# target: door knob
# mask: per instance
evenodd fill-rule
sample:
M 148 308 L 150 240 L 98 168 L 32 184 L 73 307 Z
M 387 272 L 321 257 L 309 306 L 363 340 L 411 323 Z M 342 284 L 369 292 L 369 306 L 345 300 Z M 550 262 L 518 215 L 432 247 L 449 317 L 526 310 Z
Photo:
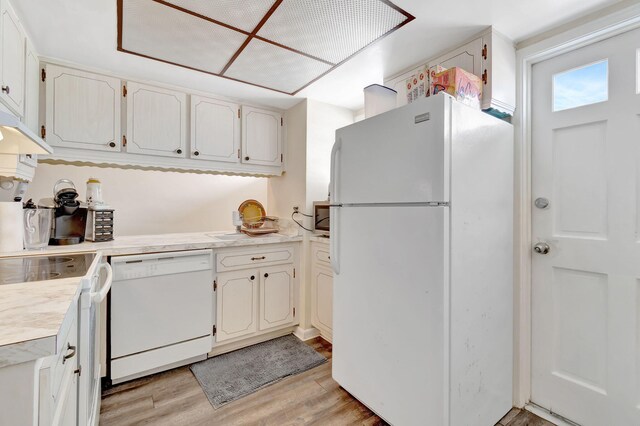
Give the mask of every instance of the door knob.
M 550 249 L 550 246 L 546 243 L 543 242 L 535 244 L 533 248 L 536 253 L 545 255 L 549 253 Z
M 10 87 L 8 86 L 2 86 L 1 90 L 3 90 L 1 91 L 7 94 L 7 95 L 10 94 Z

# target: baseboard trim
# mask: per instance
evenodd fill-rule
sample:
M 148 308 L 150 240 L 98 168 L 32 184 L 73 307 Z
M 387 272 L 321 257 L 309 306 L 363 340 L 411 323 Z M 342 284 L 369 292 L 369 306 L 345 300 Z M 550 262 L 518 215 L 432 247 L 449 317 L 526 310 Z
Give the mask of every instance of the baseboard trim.
M 294 327 L 287 327 L 282 329 L 252 337 L 242 339 L 228 343 L 224 342 L 218 344 L 208 353 L 208 357 L 211 357 L 239 349 L 269 340 L 287 335 L 293 333 L 296 328 Z
M 578 423 L 572 422 L 557 415 L 554 415 L 544 408 L 532 403 L 524 405 L 524 409 L 536 415 L 541 418 L 550 422 L 558 426 L 580 426 Z
M 321 334 L 319 330 L 313 327 L 306 329 L 304 329 L 298 326 L 295 330 L 293 334 L 298 338 L 303 341 L 309 340 L 316 337 L 320 336 Z

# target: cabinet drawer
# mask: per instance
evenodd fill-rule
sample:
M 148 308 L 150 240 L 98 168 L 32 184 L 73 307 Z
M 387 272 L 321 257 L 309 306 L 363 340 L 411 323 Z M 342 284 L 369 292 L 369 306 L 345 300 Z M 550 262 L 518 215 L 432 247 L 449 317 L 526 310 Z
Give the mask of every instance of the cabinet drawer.
M 312 258 L 314 262 L 322 264 L 330 264 L 330 256 L 329 247 L 327 246 L 314 245 L 313 254 Z
M 219 253 L 217 255 L 216 267 L 218 272 L 230 271 L 250 267 L 257 265 L 270 265 L 288 263 L 293 263 L 293 247 L 283 247 L 277 249 L 257 250 L 237 252 Z

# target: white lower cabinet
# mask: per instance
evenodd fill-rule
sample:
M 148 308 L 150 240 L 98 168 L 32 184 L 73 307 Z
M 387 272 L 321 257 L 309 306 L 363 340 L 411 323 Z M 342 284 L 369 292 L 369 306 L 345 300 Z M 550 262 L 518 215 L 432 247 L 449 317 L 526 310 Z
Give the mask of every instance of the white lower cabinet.
M 251 334 L 257 331 L 257 296 L 258 270 L 243 270 L 239 271 L 229 272 L 219 274 L 216 283 L 217 298 L 216 307 L 216 340 L 219 342 Z
M 312 325 L 320 331 L 322 336 L 328 340 L 332 340 L 333 320 L 333 273 L 330 265 L 329 250 L 328 244 L 324 243 L 312 242 L 311 246 L 312 278 L 311 301 Z
M 295 250 L 291 245 L 251 250 L 227 250 L 217 253 L 217 277 L 214 284 L 216 313 L 215 318 L 215 333 L 213 346 L 254 338 L 293 326 L 297 324 L 296 311 L 296 301 L 298 296 L 295 263 Z
M 62 339 L 61 348 L 56 355 L 45 359 L 39 373 L 39 424 L 57 426 L 76 425 L 78 408 L 78 376 L 81 372 L 78 367 L 78 325 L 76 304 L 69 312 L 70 320 L 70 325 L 63 334 L 67 336 Z
M 293 296 L 293 265 L 283 265 L 260 269 L 260 330 L 268 329 L 292 323 L 294 315 Z

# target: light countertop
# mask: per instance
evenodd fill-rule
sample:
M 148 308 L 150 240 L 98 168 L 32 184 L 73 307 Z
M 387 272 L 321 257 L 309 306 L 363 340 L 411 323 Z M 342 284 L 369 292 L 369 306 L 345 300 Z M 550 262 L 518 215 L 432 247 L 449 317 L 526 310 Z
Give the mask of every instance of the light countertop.
M 82 277 L 13 284 L 0 285 L 0 367 L 20 363 L 56 354 L 56 339 L 66 315 L 79 289 Z M 18 252 L 1 252 L 0 257 L 31 256 L 91 252 L 99 252 L 105 256 L 136 254 L 215 248 L 237 247 L 285 243 L 302 241 L 303 236 L 293 235 L 271 234 L 264 236 L 243 238 L 235 240 L 220 240 L 214 236 L 230 232 L 208 232 L 131 236 L 118 237 L 113 241 L 96 243 L 88 242 L 66 246 L 50 246 L 42 250 L 26 250 Z
M 225 235 L 231 232 L 199 232 L 197 233 L 185 233 L 127 236 L 116 237 L 113 241 L 103 242 L 84 242 L 79 244 L 64 246 L 49 246 L 42 250 L 25 250 L 17 252 L 0 252 L 0 257 L 6 257 L 59 254 L 87 252 L 100 252 L 106 256 L 152 253 L 159 252 L 234 247 L 283 243 L 302 241 L 303 237 L 298 235 L 270 234 L 264 236 L 248 237 L 235 240 L 220 240 L 214 235 Z
M 60 331 L 64 319 L 79 291 L 81 277 L 4 285 L 0 286 L 0 368 L 6 366 L 45 357 L 56 353 L 57 336 Z

